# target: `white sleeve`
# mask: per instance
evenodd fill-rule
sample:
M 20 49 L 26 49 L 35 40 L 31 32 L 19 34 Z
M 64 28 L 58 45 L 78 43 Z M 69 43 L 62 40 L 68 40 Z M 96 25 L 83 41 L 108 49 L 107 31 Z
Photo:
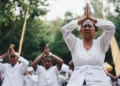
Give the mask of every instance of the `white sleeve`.
M 29 64 L 29 62 L 27 60 L 20 56 L 19 60 L 21 63 L 20 62 L 21 66 L 21 73 L 22 71 L 23 75 L 26 70 Z
M 74 45 L 77 38 L 72 34 L 72 31 L 78 27 L 78 22 L 77 24 L 78 20 L 74 20 L 64 26 L 62 27 L 61 31 L 64 39 L 70 51 L 72 51 L 72 49 Z
M 40 75 L 41 67 L 42 66 L 37 65 L 37 70 L 36 68 L 35 74 L 39 76 Z
M 0 64 L 0 70 L 3 74 L 5 70 L 5 65 L 1 63 Z
M 57 65 L 55 66 L 53 66 L 55 72 L 58 77 L 60 72 L 58 69 Z
M 96 26 L 102 28 L 104 32 L 103 33 L 98 39 L 100 40 L 100 44 L 103 51 L 106 52 L 108 50 L 110 41 L 113 36 L 114 36 L 115 30 L 115 25 L 110 21 L 105 20 L 101 19 L 97 19 L 98 23 L 97 22 Z
M 63 81 L 65 82 L 68 78 L 69 80 L 69 76 L 68 71 L 64 71 L 66 72 L 65 77 L 64 75 L 60 75 L 59 73 L 59 78 Z

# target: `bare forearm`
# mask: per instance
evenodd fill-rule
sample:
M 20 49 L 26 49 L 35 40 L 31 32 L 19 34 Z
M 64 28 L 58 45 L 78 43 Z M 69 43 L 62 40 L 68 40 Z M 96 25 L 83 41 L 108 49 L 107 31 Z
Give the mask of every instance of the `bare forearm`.
M 6 53 L 2 55 L 1 54 L 0 59 L 1 59 L 5 58 L 7 55 L 7 53 Z
M 52 58 L 58 63 L 56 64 L 60 64 L 60 66 L 63 62 L 63 60 L 59 57 L 53 54 L 51 54 Z
M 41 60 L 44 55 L 44 53 L 40 54 L 32 63 L 32 65 L 35 71 L 37 69 L 37 65 Z
M 78 25 L 82 24 L 83 22 L 87 20 L 87 17 L 85 15 L 83 18 L 82 16 L 79 20 L 78 18 Z
M 74 65 L 72 59 L 69 63 L 70 68 L 73 70 L 74 70 Z
M 51 54 L 52 57 L 57 63 L 58 70 L 62 70 L 61 69 L 63 63 L 63 60 L 59 57 L 53 54 Z
M 109 73 L 106 74 L 113 79 L 115 78 L 115 76 Z

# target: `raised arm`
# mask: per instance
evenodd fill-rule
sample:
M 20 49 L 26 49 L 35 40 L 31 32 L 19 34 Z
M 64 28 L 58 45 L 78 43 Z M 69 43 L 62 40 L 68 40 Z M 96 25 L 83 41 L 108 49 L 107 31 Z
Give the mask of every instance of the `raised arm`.
M 114 36 L 115 30 L 115 26 L 111 21 L 100 19 L 98 19 L 92 16 L 89 6 L 88 4 L 87 11 L 88 9 L 87 13 L 88 19 L 89 19 L 94 22 L 96 26 L 102 28 L 104 32 L 103 33 L 98 39 L 99 41 L 100 39 L 100 44 L 103 51 L 106 52 L 108 49 L 111 38 Z
M 21 66 L 21 71 L 23 75 L 24 73 L 27 68 L 29 64 L 29 61 L 28 61 L 24 58 L 20 56 L 19 59 L 19 60 L 21 63 L 20 62 Z
M 72 31 L 78 27 L 78 25 L 79 25 L 84 21 L 88 18 L 87 17 L 83 17 L 77 20 L 74 20 L 67 24 L 62 27 L 61 31 L 64 39 L 70 51 L 72 51 L 74 45 L 77 39 L 72 33 Z
M 56 61 L 58 70 L 61 70 L 62 64 L 63 64 L 63 60 L 59 57 L 57 55 L 50 53 L 52 54 L 50 54 L 52 58 Z
M 45 54 L 49 55 L 56 61 L 58 70 L 62 70 L 61 69 L 63 63 L 63 60 L 59 57 L 56 55 L 51 53 L 49 49 L 48 44 L 47 44 L 45 49 L 44 52 Z
M 37 65 L 41 60 L 44 55 L 44 52 L 40 54 L 32 63 L 32 66 L 36 72 L 37 69 Z
M 106 52 L 108 49 L 111 38 L 114 36 L 115 30 L 115 25 L 110 21 L 105 20 L 101 19 L 97 19 L 98 23 L 95 25 L 103 29 L 104 32 L 103 33 L 99 38 L 101 46 L 103 51 Z
M 7 53 L 4 54 L 0 56 L 0 59 L 4 59 L 4 58 L 9 56 L 10 54 L 10 49 L 11 51 L 10 47 L 7 52 Z

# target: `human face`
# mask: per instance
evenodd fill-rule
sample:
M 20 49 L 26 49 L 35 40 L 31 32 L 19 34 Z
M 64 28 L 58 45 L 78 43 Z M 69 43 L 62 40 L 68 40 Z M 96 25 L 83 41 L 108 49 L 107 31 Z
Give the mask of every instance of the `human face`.
M 82 27 L 80 31 L 82 34 L 84 39 L 94 39 L 94 37 L 96 33 L 95 28 L 92 21 L 88 20 L 87 20 L 83 23 Z
M 11 55 L 9 58 L 9 62 L 11 65 L 15 65 L 17 63 L 18 59 L 18 57 L 14 55 Z
M 49 69 L 52 65 L 52 60 L 51 59 L 46 57 L 47 58 L 44 58 L 43 62 L 43 66 L 47 69 Z
M 28 71 L 28 74 L 32 75 L 33 71 Z

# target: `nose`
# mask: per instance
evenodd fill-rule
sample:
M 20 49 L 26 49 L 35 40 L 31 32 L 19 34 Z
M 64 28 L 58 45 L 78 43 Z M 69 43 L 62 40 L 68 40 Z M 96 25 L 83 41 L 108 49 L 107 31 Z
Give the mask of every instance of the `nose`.
M 89 29 L 88 25 L 85 29 Z
M 47 65 L 48 63 L 49 62 L 44 63 Z

